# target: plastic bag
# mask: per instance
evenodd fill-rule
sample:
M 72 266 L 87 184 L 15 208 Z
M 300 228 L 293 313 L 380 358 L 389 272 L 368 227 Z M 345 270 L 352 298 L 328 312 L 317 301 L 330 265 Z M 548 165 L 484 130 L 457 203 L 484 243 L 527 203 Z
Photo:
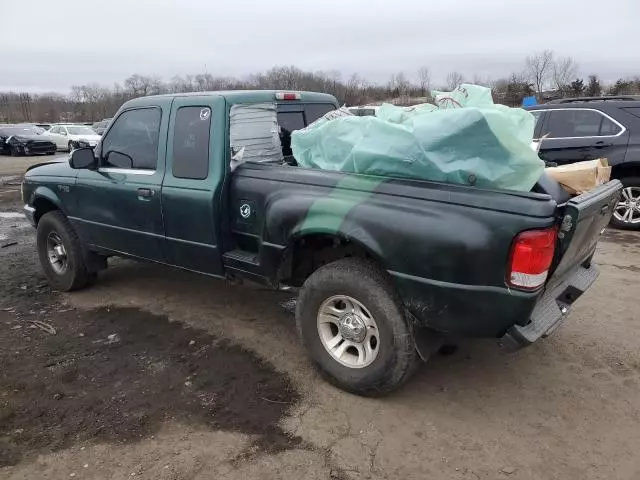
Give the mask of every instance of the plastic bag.
M 434 92 L 434 96 L 441 106 L 426 104 L 405 108 L 385 104 L 379 109 L 376 117 L 349 116 L 315 122 L 304 129 L 293 132 L 291 145 L 294 156 L 300 166 L 305 167 L 381 176 L 402 177 L 445 182 L 491 188 L 530 191 L 544 170 L 544 164 L 531 148 L 535 121 L 533 116 L 525 110 L 493 104 L 489 89 L 472 85 L 463 85 L 453 92 Z

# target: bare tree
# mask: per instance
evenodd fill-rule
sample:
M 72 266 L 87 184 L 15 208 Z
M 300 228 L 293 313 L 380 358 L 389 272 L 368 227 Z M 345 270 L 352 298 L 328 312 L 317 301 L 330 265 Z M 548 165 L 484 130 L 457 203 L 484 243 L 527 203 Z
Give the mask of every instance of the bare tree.
M 428 67 L 423 66 L 418 69 L 418 78 L 420 90 L 422 96 L 426 96 L 430 89 L 431 79 L 431 73 Z
M 527 73 L 530 81 L 533 85 L 539 98 L 541 99 L 543 90 L 550 76 L 553 66 L 553 52 L 550 50 L 544 50 L 527 57 L 525 61 Z
M 398 91 L 399 96 L 407 96 L 411 88 L 411 84 L 403 72 L 398 72 L 395 77 L 395 85 Z
M 459 85 L 463 83 L 464 79 L 462 74 L 456 71 L 453 71 L 448 74 L 446 78 L 446 82 L 447 88 L 451 91 L 455 90 Z
M 359 75 L 354 73 L 349 79 L 345 87 L 345 102 L 349 105 L 358 105 L 360 98 L 360 88 L 362 80 Z
M 577 65 L 571 57 L 561 57 L 552 62 L 551 71 L 551 75 L 554 86 L 562 95 L 566 95 L 569 90 L 571 90 L 570 85 L 572 80 L 576 79 Z
M 472 82 L 473 84 L 487 87 L 491 87 L 495 81 L 492 79 L 488 76 L 484 76 L 484 77 L 478 74 L 474 74 Z

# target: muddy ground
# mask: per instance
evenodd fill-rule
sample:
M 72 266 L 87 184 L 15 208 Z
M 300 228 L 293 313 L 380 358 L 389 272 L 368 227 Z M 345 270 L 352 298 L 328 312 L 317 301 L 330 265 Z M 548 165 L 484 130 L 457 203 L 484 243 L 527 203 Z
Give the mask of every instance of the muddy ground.
M 288 297 L 253 286 L 239 286 L 153 265 L 116 260 L 92 288 L 69 295 L 50 291 L 35 259 L 32 230 L 19 215 L 19 176 L 30 158 L 4 163 L 0 156 L 0 449 L 0 479 L 147 478 L 153 479 L 270 478 L 591 479 L 640 480 L 640 298 L 640 234 L 608 231 L 596 255 L 602 274 L 592 289 L 578 302 L 565 325 L 554 336 L 514 355 L 502 351 L 491 341 L 462 342 L 454 355 L 437 357 L 423 367 L 405 389 L 385 399 L 364 399 L 345 394 L 324 383 L 309 365 L 296 339 L 293 318 L 278 305 Z

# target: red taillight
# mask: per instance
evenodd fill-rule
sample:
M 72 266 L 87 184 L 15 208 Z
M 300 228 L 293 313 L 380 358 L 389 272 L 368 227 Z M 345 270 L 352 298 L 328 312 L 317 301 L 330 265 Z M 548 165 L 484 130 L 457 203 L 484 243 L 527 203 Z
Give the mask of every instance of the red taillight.
M 295 93 L 291 92 L 292 93 L 286 92 L 279 92 L 275 94 L 276 100 L 286 100 L 284 101 L 291 100 L 300 100 L 301 98 L 299 93 Z
M 553 260 L 557 235 L 557 229 L 553 227 L 548 229 L 524 231 L 515 237 L 511 250 L 509 268 L 507 272 L 507 282 L 511 287 L 528 290 L 535 290 L 544 284 L 547 278 L 549 270 Z

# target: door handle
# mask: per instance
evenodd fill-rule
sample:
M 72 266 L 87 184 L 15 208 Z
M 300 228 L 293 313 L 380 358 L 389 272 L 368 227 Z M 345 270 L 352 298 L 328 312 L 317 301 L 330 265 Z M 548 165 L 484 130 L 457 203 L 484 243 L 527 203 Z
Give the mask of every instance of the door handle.
M 595 143 L 595 147 L 598 148 L 608 147 L 613 146 L 613 143 L 606 143 L 603 141 L 599 141 Z
M 139 188 L 138 187 L 137 192 L 138 197 L 147 198 L 148 198 L 152 197 L 155 193 L 155 191 L 151 189 L 145 188 Z

